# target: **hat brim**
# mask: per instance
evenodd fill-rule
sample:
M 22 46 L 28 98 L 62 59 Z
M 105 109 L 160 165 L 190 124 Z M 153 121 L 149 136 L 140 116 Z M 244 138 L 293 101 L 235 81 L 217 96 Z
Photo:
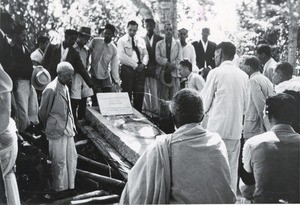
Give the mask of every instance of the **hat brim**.
M 36 90 L 44 90 L 46 87 L 51 81 L 51 76 L 49 72 L 44 67 L 38 66 L 34 68 L 33 71 L 31 78 L 31 83 Z M 44 71 L 44 72 L 47 76 L 49 80 L 48 79 L 48 83 L 44 85 L 40 85 L 36 83 L 35 78 L 37 74 L 40 71 Z
M 165 80 L 165 72 L 163 68 L 160 74 L 160 80 L 162 84 L 168 87 L 173 87 L 174 85 L 174 79 L 171 75 L 171 82 L 169 83 L 168 84 Z

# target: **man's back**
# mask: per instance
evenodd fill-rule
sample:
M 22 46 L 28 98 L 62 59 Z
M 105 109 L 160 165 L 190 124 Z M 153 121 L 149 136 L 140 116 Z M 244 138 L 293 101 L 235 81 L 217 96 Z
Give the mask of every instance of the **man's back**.
M 250 168 L 249 164 L 251 163 L 255 178 L 256 188 L 254 194 L 254 202 L 273 203 L 278 203 L 280 199 L 290 202 L 300 202 L 300 135 L 294 132 L 291 126 L 280 124 L 273 127 L 270 132 L 255 136 L 247 141 L 245 145 L 244 158 L 245 167 L 248 172 Z
M 240 135 L 242 130 L 242 117 L 245 111 L 247 103 L 248 75 L 241 70 L 237 67 L 230 61 L 225 61 L 218 67 L 209 72 L 205 86 L 200 94 L 203 96 L 204 112 L 208 113 L 209 117 L 208 122 L 207 129 L 213 132 L 217 132 L 224 139 L 240 139 Z
M 181 127 L 172 135 L 170 154 L 172 175 L 171 178 L 171 194 L 170 203 L 233 203 L 235 199 L 234 194 L 230 187 L 230 173 L 228 164 L 226 147 L 220 136 L 215 133 L 211 133 L 203 129 L 199 124 L 193 123 Z

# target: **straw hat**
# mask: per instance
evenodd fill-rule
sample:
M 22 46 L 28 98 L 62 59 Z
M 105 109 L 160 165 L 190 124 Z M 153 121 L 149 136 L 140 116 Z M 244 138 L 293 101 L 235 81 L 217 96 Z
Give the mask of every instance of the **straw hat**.
M 171 72 L 165 72 L 165 68 L 164 70 L 163 68 L 160 74 L 160 80 L 162 84 L 168 87 L 173 87 L 174 85 L 174 80 L 171 74 Z
M 33 71 L 31 81 L 32 84 L 36 90 L 44 90 L 44 89 L 51 81 L 51 76 L 49 72 L 44 68 L 41 66 L 36 66 Z

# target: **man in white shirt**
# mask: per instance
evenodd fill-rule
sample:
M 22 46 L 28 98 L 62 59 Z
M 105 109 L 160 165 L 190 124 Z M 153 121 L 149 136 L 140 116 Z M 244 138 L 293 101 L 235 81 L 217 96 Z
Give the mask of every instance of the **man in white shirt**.
M 203 89 L 205 82 L 202 76 L 196 73 L 193 73 L 192 70 L 192 65 L 188 60 L 184 60 L 180 62 L 180 66 L 179 68 L 181 77 L 186 78 L 187 78 L 186 84 L 185 88 L 188 88 L 193 89 L 200 92 Z
M 93 101 L 93 105 L 98 105 L 96 97 L 97 92 L 112 92 L 113 85 L 116 85 L 118 88 L 120 83 L 119 72 L 119 59 L 117 47 L 115 45 L 112 41 L 113 36 L 114 37 L 116 29 L 112 24 L 106 24 L 103 32 L 104 37 L 97 37 L 93 38 L 89 44 L 89 49 L 91 53 L 91 67 L 90 72 L 92 76 L 92 79 L 96 85 L 97 89 L 92 99 Z
M 117 44 L 119 57 L 121 64 L 121 72 L 120 76 L 122 81 L 121 87 L 123 92 L 128 92 L 131 101 L 133 97 L 133 104 L 134 108 L 141 112 L 143 103 L 144 94 L 145 72 L 145 67 L 148 63 L 149 57 L 144 40 L 135 36 L 138 29 L 138 24 L 134 21 L 129 21 L 127 25 L 127 34 L 120 38 Z
M 204 107 L 204 111 L 208 116 L 207 128 L 209 131 L 216 132 L 220 135 L 225 143 L 226 144 L 231 172 L 231 187 L 236 193 L 237 185 L 237 180 L 238 162 L 240 150 L 240 143 L 242 128 L 243 115 L 245 114 L 247 106 L 247 100 L 248 78 L 247 74 L 234 65 L 232 61 L 236 52 L 235 46 L 229 42 L 221 42 L 216 48 L 215 54 L 216 68 L 210 71 L 207 77 L 207 80 L 201 94 L 203 98 Z
M 178 31 L 178 34 L 179 38 L 182 48 L 182 53 L 183 59 L 185 59 L 192 63 L 193 69 L 192 67 L 192 72 L 198 73 L 199 71 L 199 69 L 196 64 L 196 55 L 194 46 L 191 44 L 186 42 L 186 40 L 188 36 L 188 30 L 184 28 L 183 28 Z
M 275 85 L 275 92 L 278 93 L 283 93 L 281 92 L 287 93 L 293 96 L 298 104 L 299 106 L 300 102 L 300 77 L 298 76 L 293 76 L 293 71 L 294 71 L 293 67 L 290 63 L 286 62 L 280 62 L 275 69 L 273 76 L 273 81 Z M 300 109 L 298 105 L 297 109 L 296 116 L 292 124 L 293 129 L 298 133 L 300 133 Z
M 269 45 L 265 44 L 259 44 L 257 50 L 257 56 L 261 64 L 262 66 L 263 64 L 263 75 L 265 75 L 273 84 L 273 73 L 275 68 L 277 64 L 277 63 L 271 56 L 271 48 Z

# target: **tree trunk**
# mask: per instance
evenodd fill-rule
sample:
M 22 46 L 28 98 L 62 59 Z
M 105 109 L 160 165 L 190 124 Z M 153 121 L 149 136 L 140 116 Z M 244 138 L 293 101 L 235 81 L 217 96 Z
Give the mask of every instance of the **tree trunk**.
M 292 64 L 294 68 L 296 66 L 297 54 L 297 41 L 298 27 L 297 23 L 298 17 L 300 13 L 300 0 L 288 0 L 289 14 L 289 28 L 288 41 L 289 39 L 288 48 L 288 62 Z
M 177 0 L 158 0 L 158 9 L 159 23 L 158 28 L 160 33 L 164 33 L 164 25 L 169 22 L 172 24 L 174 32 L 174 36 L 177 36 Z
M 141 0 L 131 0 L 134 5 L 139 9 L 138 12 L 143 18 L 144 19 L 150 18 L 154 18 L 153 15 L 153 13 L 150 7 L 146 6 L 148 5 L 146 4 Z

